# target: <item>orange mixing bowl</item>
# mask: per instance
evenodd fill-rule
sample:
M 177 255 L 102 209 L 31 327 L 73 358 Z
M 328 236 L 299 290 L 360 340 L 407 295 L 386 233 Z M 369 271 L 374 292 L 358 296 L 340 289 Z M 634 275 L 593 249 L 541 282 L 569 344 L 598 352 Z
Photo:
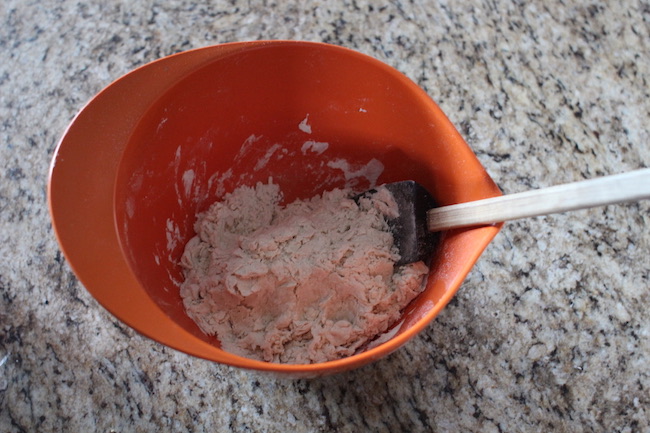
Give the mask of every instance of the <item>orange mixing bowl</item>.
M 169 347 L 219 363 L 299 377 L 317 376 L 358 367 L 396 350 L 425 327 L 451 299 L 482 252 L 501 227 L 494 226 L 445 232 L 433 259 L 426 290 L 406 309 L 402 326 L 392 339 L 366 352 L 335 361 L 306 365 L 268 363 L 240 357 L 221 350 L 217 340 L 202 333 L 184 311 L 178 288 L 183 276 L 178 262 L 185 244 L 192 236 L 196 214 L 241 184 L 249 185 L 271 178 L 282 187 L 287 202 L 348 184 L 364 190 L 378 175 L 377 183 L 413 179 L 425 186 L 442 206 L 501 194 L 450 121 L 428 95 L 400 72 L 372 58 L 351 50 L 326 44 L 288 41 L 262 41 L 219 45 L 180 53 L 145 65 L 120 78 L 99 93 L 78 113 L 61 140 L 52 161 L 49 186 L 49 203 L 54 229 L 68 262 L 83 285 L 110 312 L 137 331 Z

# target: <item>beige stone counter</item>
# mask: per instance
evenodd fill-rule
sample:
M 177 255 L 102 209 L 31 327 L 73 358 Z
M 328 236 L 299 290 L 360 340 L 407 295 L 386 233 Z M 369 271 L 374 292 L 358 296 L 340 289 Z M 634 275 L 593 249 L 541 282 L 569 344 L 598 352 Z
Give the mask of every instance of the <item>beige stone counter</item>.
M 46 186 L 49 162 L 57 141 L 74 114 L 99 90 L 134 67 L 178 51 L 222 42 L 257 39 L 301 39 L 339 44 L 364 52 L 396 67 L 422 86 L 450 117 L 505 193 L 650 166 L 650 6 L 644 1 L 402 1 L 285 2 L 277 1 L 39 1 L 4 0 L 0 5 L 0 258 L 0 431 L 146 432 L 150 431 L 317 432 L 503 431 L 630 432 L 650 431 L 650 319 L 650 207 L 648 202 L 603 208 L 508 223 L 486 251 L 451 304 L 420 336 L 387 358 L 356 371 L 317 380 L 283 380 L 213 364 L 178 353 L 138 335 L 107 313 L 75 279 L 54 238 L 47 209 Z

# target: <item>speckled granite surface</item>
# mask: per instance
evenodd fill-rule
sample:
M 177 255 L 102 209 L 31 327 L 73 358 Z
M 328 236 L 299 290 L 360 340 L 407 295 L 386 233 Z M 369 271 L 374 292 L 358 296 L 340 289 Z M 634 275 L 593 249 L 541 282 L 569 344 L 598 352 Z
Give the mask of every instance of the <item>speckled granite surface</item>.
M 606 1 L 374 1 L 312 2 L 248 1 L 211 2 L 182 1 L 102 2 L 4 0 L 0 4 L 0 337 L 0 432 L 79 431 L 124 432 L 172 431 L 295 432 L 499 431 L 650 432 L 650 320 L 649 202 L 508 223 L 477 264 L 456 298 L 423 334 L 386 359 L 356 371 L 317 380 L 280 380 L 191 358 L 139 336 L 104 311 L 76 280 L 57 247 L 46 210 L 47 169 L 57 141 L 76 111 L 100 89 L 134 67 L 180 50 L 229 41 L 279 38 L 324 41 L 354 48 L 395 66 L 427 90 L 458 127 L 502 189 L 509 192 L 650 166 L 650 3 L 638 0 Z

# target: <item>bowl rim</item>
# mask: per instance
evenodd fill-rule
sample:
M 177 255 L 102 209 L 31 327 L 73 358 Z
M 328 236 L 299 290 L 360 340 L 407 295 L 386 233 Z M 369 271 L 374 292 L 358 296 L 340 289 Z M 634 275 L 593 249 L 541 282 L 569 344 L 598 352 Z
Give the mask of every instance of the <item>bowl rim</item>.
M 118 116 L 120 124 L 136 125 L 148 106 L 167 89 L 190 74 L 221 58 L 248 50 L 279 46 L 305 46 L 317 49 L 332 50 L 362 59 L 385 71 L 402 84 L 408 86 L 432 111 L 434 116 L 447 124 L 457 145 L 466 147 L 466 154 L 476 159 L 472 163 L 485 174 L 483 197 L 502 195 L 474 154 L 447 117 L 425 91 L 398 70 L 370 56 L 348 48 L 320 42 L 281 40 L 236 42 L 198 48 L 164 57 L 143 65 L 123 75 L 105 87 L 85 104 L 66 128 L 55 149 L 49 169 L 47 191 L 48 207 L 54 232 L 62 252 L 74 274 L 95 299 L 115 317 L 143 335 L 169 347 L 197 357 L 237 367 L 278 373 L 295 377 L 312 377 L 356 368 L 383 357 L 396 350 L 424 329 L 450 301 L 483 251 L 500 230 L 502 224 L 477 228 L 453 230 L 445 233 L 443 237 L 472 238 L 475 247 L 467 256 L 462 271 L 448 282 L 449 288 L 429 312 L 418 318 L 413 326 L 386 342 L 364 352 L 341 359 L 313 364 L 284 364 L 259 361 L 231 354 L 193 336 L 176 324 L 170 323 L 167 330 L 171 339 L 188 339 L 185 345 L 172 344 L 157 337 L 151 329 L 141 326 L 144 321 L 164 320 L 166 315 L 142 287 L 124 256 L 113 210 L 116 183 L 122 154 L 128 140 L 127 133 L 118 131 L 107 137 L 100 137 L 117 125 L 117 121 L 107 122 L 107 105 L 144 83 L 147 76 L 157 74 L 158 83 L 147 91 L 142 101 Z M 110 297 L 110 291 L 115 285 L 132 289 L 126 302 L 132 306 L 119 306 Z M 134 316 L 136 307 L 149 306 L 148 313 L 136 321 L 127 318 L 123 312 L 124 308 L 131 308 L 129 318 Z

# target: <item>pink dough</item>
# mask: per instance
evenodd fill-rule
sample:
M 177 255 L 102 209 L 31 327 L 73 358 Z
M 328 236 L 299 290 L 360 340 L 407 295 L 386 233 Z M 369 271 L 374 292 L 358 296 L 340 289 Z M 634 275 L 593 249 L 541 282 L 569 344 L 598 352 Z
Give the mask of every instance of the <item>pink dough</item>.
M 361 199 L 358 203 L 351 199 L 351 191 L 336 189 L 307 200 L 299 200 L 285 206 L 280 205 L 282 195 L 279 186 L 270 182 L 252 187 L 240 187 L 199 215 L 195 228 L 197 235 L 188 242 L 181 262 L 186 275 L 180 291 L 187 313 L 206 334 L 218 336 L 224 350 L 241 356 L 272 362 L 301 364 L 329 361 L 355 354 L 399 319 L 403 308 L 422 291 L 428 268 L 422 261 L 397 268 L 394 264 L 400 258 L 384 217 L 396 216 L 398 210 L 390 192 L 381 186 L 373 197 Z

